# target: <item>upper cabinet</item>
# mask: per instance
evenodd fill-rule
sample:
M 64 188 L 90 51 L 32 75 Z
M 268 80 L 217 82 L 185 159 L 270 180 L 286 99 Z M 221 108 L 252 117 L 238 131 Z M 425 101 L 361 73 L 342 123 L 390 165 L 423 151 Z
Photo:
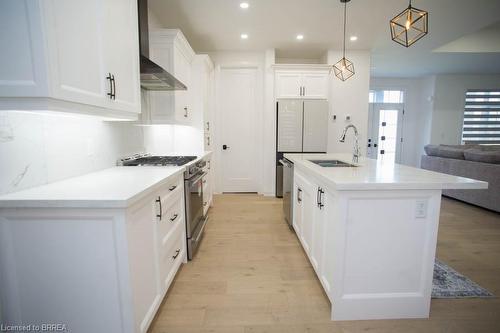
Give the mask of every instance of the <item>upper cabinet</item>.
M 204 148 L 206 152 L 212 150 L 213 140 L 212 122 L 214 101 L 214 65 L 210 58 L 207 54 L 198 54 L 194 57 L 192 69 L 192 86 L 194 94 L 193 99 L 193 108 L 198 118 L 202 121 L 194 125 L 198 127 L 201 127 L 204 134 Z
M 188 42 L 180 30 L 174 29 L 161 29 L 150 32 L 150 59 L 171 73 L 185 85 L 187 86 L 187 90 L 164 91 L 147 91 L 143 90 L 144 98 L 147 102 L 143 107 L 142 123 L 146 124 L 175 124 L 192 125 L 195 119 L 192 107 L 192 99 L 193 95 L 191 85 L 191 68 L 193 59 L 195 54 Z
M 0 40 L 3 45 L 9 45 L 0 51 L 0 110 L 47 110 L 89 114 L 114 119 L 136 119 L 140 111 L 140 94 L 137 2 L 133 0 L 41 0 L 35 1 L 0 1 Z
M 301 65 L 300 67 L 295 65 L 276 65 L 275 80 L 276 90 L 275 88 L 276 98 L 291 98 L 314 99 L 328 99 L 330 68 L 328 65 Z

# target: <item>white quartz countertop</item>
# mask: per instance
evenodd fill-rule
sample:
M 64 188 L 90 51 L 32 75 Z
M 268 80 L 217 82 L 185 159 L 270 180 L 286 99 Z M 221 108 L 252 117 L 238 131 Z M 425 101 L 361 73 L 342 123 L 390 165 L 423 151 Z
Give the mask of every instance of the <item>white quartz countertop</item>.
M 360 158 L 359 162 L 356 167 L 322 167 L 309 161 L 310 160 L 339 160 L 348 163 L 352 163 L 352 154 L 285 154 L 284 157 L 294 163 L 294 167 L 298 169 L 303 173 L 310 175 L 330 185 L 333 190 L 382 190 L 405 189 L 411 190 L 428 189 L 485 189 L 489 186 L 487 182 L 425 170 L 393 163 L 388 161 L 365 158 Z
M 37 187 L 0 196 L 0 208 L 35 208 L 46 207 L 69 208 L 124 208 L 159 188 L 173 176 L 181 174 L 185 171 L 185 166 L 175 167 L 153 167 L 141 166 L 139 167 L 115 167 L 60 181 Z

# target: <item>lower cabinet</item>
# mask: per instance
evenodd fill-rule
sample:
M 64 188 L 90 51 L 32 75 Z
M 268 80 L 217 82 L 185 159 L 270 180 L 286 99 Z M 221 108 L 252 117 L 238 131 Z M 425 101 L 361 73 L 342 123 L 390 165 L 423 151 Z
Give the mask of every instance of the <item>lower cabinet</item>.
M 295 170 L 294 179 L 294 187 L 295 193 L 294 200 L 294 208 L 293 227 L 316 273 L 327 293 L 330 291 L 330 284 L 327 274 L 325 253 L 326 225 L 329 220 L 331 214 L 334 201 L 334 195 L 329 192 L 314 179 L 308 180 L 299 171 Z
M 58 323 L 66 325 L 67 330 L 76 333 L 107 333 L 111 332 L 142 333 L 147 331 L 172 281 L 182 262 L 186 262 L 186 244 L 184 214 L 183 177 L 182 173 L 172 176 L 162 187 L 125 208 L 28 208 L 22 209 L 0 208 L 0 290 L 5 291 L 0 293 L 0 324 L 7 325 L 35 324 Z

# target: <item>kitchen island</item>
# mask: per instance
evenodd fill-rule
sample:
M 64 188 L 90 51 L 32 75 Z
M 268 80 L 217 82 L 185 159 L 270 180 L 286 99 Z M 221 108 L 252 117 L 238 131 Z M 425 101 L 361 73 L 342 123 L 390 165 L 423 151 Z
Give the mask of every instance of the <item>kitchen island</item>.
M 285 158 L 294 163 L 294 176 L 292 196 L 293 210 L 293 227 L 332 305 L 331 319 L 337 320 L 393 319 L 400 318 L 429 318 L 433 271 L 440 213 L 441 193 L 443 189 L 484 189 L 489 185 L 484 182 L 405 166 L 382 160 L 363 158 L 354 165 L 327 167 L 318 165 L 310 160 L 335 160 L 350 164 L 352 156 L 348 154 L 285 154 Z

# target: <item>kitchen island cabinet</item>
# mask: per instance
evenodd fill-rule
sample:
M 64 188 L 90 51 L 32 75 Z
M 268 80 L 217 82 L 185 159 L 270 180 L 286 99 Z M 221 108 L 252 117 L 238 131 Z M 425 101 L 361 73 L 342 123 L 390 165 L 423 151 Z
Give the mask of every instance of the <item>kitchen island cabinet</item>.
M 485 182 L 408 167 L 381 160 L 363 159 L 354 167 L 322 167 L 309 160 L 339 160 L 350 164 L 351 156 L 346 154 L 285 154 L 285 158 L 294 163 L 294 213 L 293 226 L 304 249 L 332 305 L 331 319 L 337 320 L 393 319 L 400 318 L 427 318 L 429 314 L 442 189 L 482 189 L 488 187 Z
M 65 324 L 70 333 L 146 332 L 181 264 L 186 261 L 186 241 L 184 215 L 183 167 L 142 167 L 138 168 L 118 167 L 6 195 L 0 197 L 0 279 L 1 323 L 5 325 L 56 323 Z

